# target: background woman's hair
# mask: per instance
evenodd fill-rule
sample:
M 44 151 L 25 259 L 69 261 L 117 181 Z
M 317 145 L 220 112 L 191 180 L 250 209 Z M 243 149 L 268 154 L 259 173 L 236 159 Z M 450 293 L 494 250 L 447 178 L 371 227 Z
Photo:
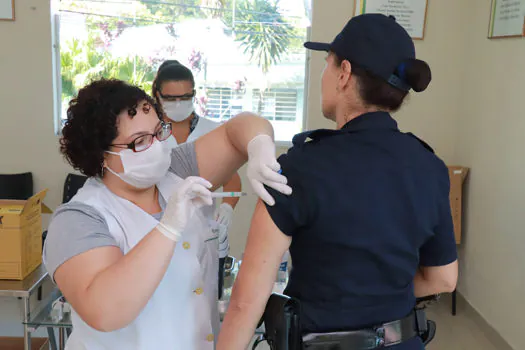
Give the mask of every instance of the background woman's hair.
M 190 81 L 194 89 L 195 85 L 195 82 L 193 74 L 190 69 L 183 65 L 177 60 L 167 60 L 160 65 L 155 78 L 153 82 L 152 89 L 152 95 L 158 102 L 158 96 L 157 92 L 161 91 L 162 83 L 170 81 Z
M 401 106 L 408 92 L 394 87 L 383 79 L 374 75 L 362 67 L 352 64 L 352 74 L 358 78 L 358 82 L 359 94 L 365 105 L 370 106 L 376 106 L 382 109 L 390 111 L 397 111 Z M 426 62 L 415 59 L 408 59 L 399 66 L 404 69 L 397 69 L 396 74 L 415 91 L 420 92 L 425 90 L 431 81 L 431 72 L 430 68 Z M 334 53 L 336 65 L 340 66 L 343 60 Z
M 62 130 L 62 136 L 60 140 L 60 151 L 72 166 L 87 176 L 102 176 L 103 170 L 104 154 L 118 134 L 117 123 L 117 116 L 123 111 L 127 111 L 131 117 L 135 116 L 140 102 L 144 101 L 151 105 L 158 116 L 162 116 L 162 111 L 152 98 L 144 90 L 115 79 L 102 79 L 93 82 L 79 90 L 77 97 L 71 100 L 67 112 L 67 120 Z

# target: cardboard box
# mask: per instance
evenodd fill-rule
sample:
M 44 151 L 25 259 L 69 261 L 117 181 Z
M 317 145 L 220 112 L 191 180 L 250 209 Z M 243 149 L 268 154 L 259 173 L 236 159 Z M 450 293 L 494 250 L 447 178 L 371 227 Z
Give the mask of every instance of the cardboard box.
M 0 200 L 0 279 L 22 280 L 42 263 L 42 213 L 51 213 L 48 207 L 43 204 L 43 200 L 47 192 L 47 189 L 36 194 L 27 200 Z
M 456 244 L 461 244 L 462 228 L 462 199 L 463 185 L 469 171 L 469 168 L 458 166 L 448 166 L 449 175 L 450 179 L 450 193 L 449 197 L 453 221 Z

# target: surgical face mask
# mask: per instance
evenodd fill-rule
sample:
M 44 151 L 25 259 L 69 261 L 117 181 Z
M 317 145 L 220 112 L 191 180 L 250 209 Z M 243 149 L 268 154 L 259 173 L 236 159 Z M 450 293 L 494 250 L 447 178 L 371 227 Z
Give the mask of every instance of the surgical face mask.
M 168 149 L 173 149 L 178 147 L 178 143 L 174 136 L 172 134 L 169 138 L 164 141 L 166 147 L 170 148 Z
M 120 156 L 124 169 L 124 173 L 118 173 L 106 166 L 109 171 L 118 177 L 123 181 L 134 187 L 142 189 L 148 188 L 156 184 L 165 177 L 171 164 L 170 149 L 161 142 L 155 139 L 153 143 L 147 150 L 140 152 L 134 152 L 130 149 L 126 149 L 120 152 L 105 151 L 108 153 Z
M 176 122 L 180 122 L 186 119 L 193 113 L 194 109 L 193 100 L 173 101 L 163 101 L 162 105 L 165 112 L 168 118 Z

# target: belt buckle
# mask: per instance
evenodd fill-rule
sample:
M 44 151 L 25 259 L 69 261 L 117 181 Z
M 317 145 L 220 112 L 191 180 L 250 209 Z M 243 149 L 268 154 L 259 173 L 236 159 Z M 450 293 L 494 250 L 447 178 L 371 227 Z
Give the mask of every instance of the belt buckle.
M 384 347 L 386 342 L 385 339 L 386 331 L 385 333 L 385 328 L 382 326 L 374 329 L 376 335 L 376 339 L 375 344 L 376 342 L 376 348 L 380 348 Z

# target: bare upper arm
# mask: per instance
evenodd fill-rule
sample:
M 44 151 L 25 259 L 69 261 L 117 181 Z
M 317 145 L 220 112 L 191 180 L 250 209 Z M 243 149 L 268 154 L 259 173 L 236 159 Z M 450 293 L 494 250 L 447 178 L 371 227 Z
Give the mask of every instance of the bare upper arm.
M 291 237 L 284 235 L 274 223 L 267 211 L 266 207 L 259 199 L 253 216 L 249 233 L 242 265 L 235 286 L 235 293 L 231 300 L 241 304 L 255 303 L 260 307 L 264 307 L 272 289 L 281 260 L 283 255 L 289 247 L 291 242 Z
M 238 151 L 231 143 L 226 132 L 226 126 L 223 125 L 202 136 L 195 141 L 198 167 L 200 176 L 208 180 L 214 185 L 214 189 L 218 188 L 228 181 L 246 160 L 245 156 Z
M 105 246 L 92 249 L 73 257 L 65 262 L 57 268 L 55 273 L 54 278 L 60 290 L 76 312 L 84 319 L 89 319 L 90 305 L 90 300 L 86 297 L 90 286 L 98 274 L 117 262 L 123 255 L 119 247 L 111 246 Z
M 458 263 L 456 259 L 455 261 L 449 264 L 441 266 L 432 266 L 426 267 L 424 266 L 420 267 L 421 272 L 425 280 L 435 285 L 441 286 L 448 291 L 454 290 L 456 286 L 458 277 Z

